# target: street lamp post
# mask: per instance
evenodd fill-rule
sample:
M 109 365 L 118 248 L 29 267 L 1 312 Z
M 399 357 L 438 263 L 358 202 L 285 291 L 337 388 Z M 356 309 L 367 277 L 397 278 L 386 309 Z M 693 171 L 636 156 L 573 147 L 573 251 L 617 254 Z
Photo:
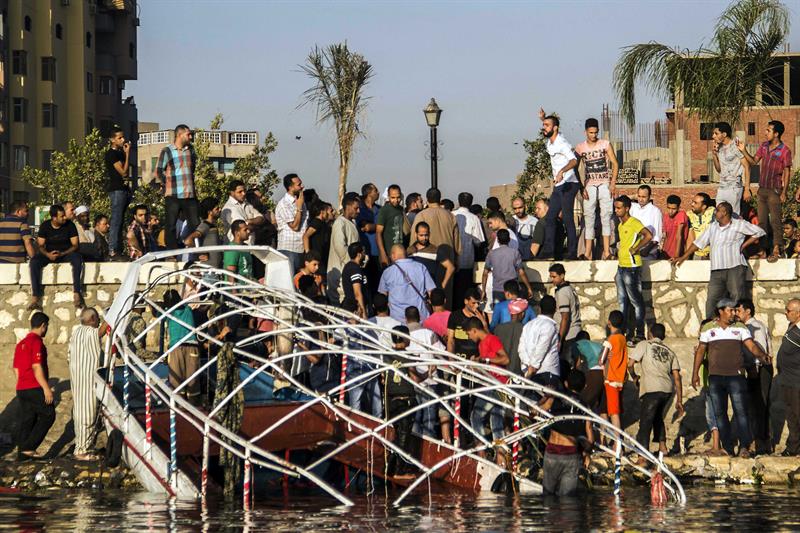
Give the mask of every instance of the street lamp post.
M 430 128 L 430 149 L 431 171 L 431 188 L 438 188 L 438 168 L 437 164 L 438 160 L 437 147 L 437 129 L 442 111 L 437 104 L 434 98 L 431 98 L 430 102 L 427 107 L 423 110 L 427 124 Z

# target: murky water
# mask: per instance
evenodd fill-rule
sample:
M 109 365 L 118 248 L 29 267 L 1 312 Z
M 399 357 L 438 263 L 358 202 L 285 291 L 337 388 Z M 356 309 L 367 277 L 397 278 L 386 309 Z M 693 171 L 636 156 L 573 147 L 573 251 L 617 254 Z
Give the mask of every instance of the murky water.
M 742 531 L 758 529 L 764 531 L 800 529 L 800 516 L 797 512 L 800 489 L 715 486 L 687 487 L 688 504 L 683 507 L 673 503 L 659 508 L 650 504 L 648 490 L 643 487 L 627 488 L 617 504 L 610 491 L 602 488 L 582 497 L 566 499 L 544 499 L 540 497 L 508 497 L 499 495 L 471 496 L 460 494 L 434 494 L 431 501 L 422 496 L 398 509 L 387 506 L 384 496 L 357 497 L 354 507 L 335 506 L 325 497 L 293 497 L 289 502 L 280 499 L 257 503 L 254 510 L 248 512 L 216 504 L 204 508 L 200 503 L 174 502 L 146 493 L 124 493 L 50 492 L 38 497 L 0 496 L 0 529 L 19 531 L 187 531 L 387 531 L 445 531 L 452 533 L 471 531 L 550 531 L 639 529 L 644 530 L 698 531 L 725 528 Z

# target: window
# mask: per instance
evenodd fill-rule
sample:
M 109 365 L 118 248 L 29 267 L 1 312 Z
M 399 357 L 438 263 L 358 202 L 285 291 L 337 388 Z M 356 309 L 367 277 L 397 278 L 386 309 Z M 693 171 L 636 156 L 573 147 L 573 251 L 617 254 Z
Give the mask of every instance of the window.
M 58 40 L 63 38 L 63 29 L 61 24 L 56 24 L 55 29 L 55 36 Z
M 42 103 L 42 127 L 49 128 L 53 128 L 57 127 L 57 106 L 52 103 Z
M 13 122 L 21 122 L 25 123 L 28 119 L 28 100 L 25 98 L 14 97 L 13 100 Z
M 52 166 L 51 162 L 54 151 L 52 150 L 42 150 L 42 169 L 47 170 L 45 171 L 52 172 Z
M 712 138 L 714 127 L 714 123 L 701 123 L 700 126 L 700 132 L 699 130 L 700 140 L 705 141 L 712 140 Z
M 235 144 L 252 145 L 256 144 L 257 141 L 255 132 L 230 132 L 230 144 L 233 145 Z
M 42 81 L 47 81 L 56 82 L 56 59 L 53 57 L 41 57 L 41 71 Z
M 8 165 L 8 143 L 0 143 L 0 168 L 6 168 Z
M 25 31 L 30 32 L 32 31 L 32 21 L 30 16 L 25 16 L 24 19 L 24 27 Z
M 101 119 L 100 124 L 100 131 L 102 136 L 106 138 L 109 134 L 113 124 L 111 119 Z
M 29 158 L 29 147 L 22 145 L 15 145 L 13 148 L 13 154 L 14 158 L 13 167 L 14 170 L 21 170 L 25 168 L 28 164 Z
M 99 86 L 99 94 L 104 95 L 111 95 L 113 91 L 113 78 L 106 76 L 101 76 Z
M 756 133 L 756 123 L 754 122 L 748 122 L 747 127 L 747 135 L 755 135 Z
M 86 123 L 86 135 L 90 134 L 94 128 L 94 122 L 92 114 L 87 114 Z
M 91 32 L 86 32 L 86 36 L 85 38 L 86 42 L 86 46 L 87 48 L 91 48 L 92 46 L 92 36 Z
M 707 183 L 710 181 L 709 176 L 704 174 L 699 176 L 699 181 L 702 183 Z
M 132 59 L 134 59 L 136 54 L 136 49 L 135 44 L 131 42 L 130 44 L 129 42 L 129 57 Z
M 87 92 L 92 93 L 94 92 L 94 84 L 93 75 L 91 72 L 87 72 L 86 75 L 86 86 Z
M 24 76 L 27 75 L 27 52 L 23 50 L 14 50 L 12 53 L 12 73 L 16 75 L 20 75 Z

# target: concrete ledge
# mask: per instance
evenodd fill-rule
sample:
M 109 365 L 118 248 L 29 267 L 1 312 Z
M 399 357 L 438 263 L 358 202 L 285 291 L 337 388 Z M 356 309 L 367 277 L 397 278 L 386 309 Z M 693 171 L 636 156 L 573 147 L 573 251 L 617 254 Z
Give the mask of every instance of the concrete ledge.
M 117 284 L 121 283 L 128 271 L 130 263 L 86 263 L 84 266 L 83 285 Z M 27 263 L 22 264 L 0 264 L 0 286 L 19 285 L 26 286 L 30 285 L 30 271 Z M 70 264 L 47 265 L 43 271 L 43 284 L 48 285 L 63 285 L 72 286 L 72 273 Z M 164 273 L 173 272 L 182 268 L 183 263 L 173 262 L 158 262 L 145 264 L 139 272 L 139 284 L 146 284 L 152 282 L 155 278 Z
M 677 268 L 667 260 L 644 261 L 642 276 L 644 282 L 663 282 L 708 283 L 710 276 L 710 261 L 687 261 Z M 617 261 L 564 261 L 567 280 L 571 283 L 613 283 L 618 267 Z M 752 273 L 748 273 L 747 279 L 753 281 L 797 281 L 800 277 L 800 261 L 793 259 L 781 259 L 774 263 L 769 263 L 765 260 L 750 260 Z M 529 280 L 533 283 L 549 283 L 548 270 L 553 261 L 527 261 L 525 267 Z M 483 271 L 483 262 L 476 264 L 474 280 L 480 283 Z

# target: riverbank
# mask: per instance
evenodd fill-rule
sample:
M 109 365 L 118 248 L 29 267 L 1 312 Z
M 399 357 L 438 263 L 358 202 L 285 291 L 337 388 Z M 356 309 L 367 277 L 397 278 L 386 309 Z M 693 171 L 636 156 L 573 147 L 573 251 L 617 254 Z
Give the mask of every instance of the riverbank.
M 25 492 L 55 490 L 71 488 L 101 490 L 109 489 L 122 490 L 141 490 L 141 486 L 133 474 L 123 463 L 113 468 L 106 467 L 103 460 L 92 462 L 78 462 L 67 456 L 52 459 L 21 462 L 7 458 L 0 462 L 0 488 L 9 489 L 18 489 Z
M 800 480 L 800 457 L 763 456 L 747 459 L 737 457 L 717 456 L 710 456 L 702 454 L 685 454 L 687 455 L 664 457 L 664 464 L 685 484 L 701 480 L 717 483 L 781 486 L 795 486 Z M 614 458 L 606 454 L 593 455 L 588 471 L 594 484 L 613 485 L 614 471 Z M 625 467 L 622 478 L 623 484 L 639 484 L 646 481 L 645 476 L 631 468 Z

